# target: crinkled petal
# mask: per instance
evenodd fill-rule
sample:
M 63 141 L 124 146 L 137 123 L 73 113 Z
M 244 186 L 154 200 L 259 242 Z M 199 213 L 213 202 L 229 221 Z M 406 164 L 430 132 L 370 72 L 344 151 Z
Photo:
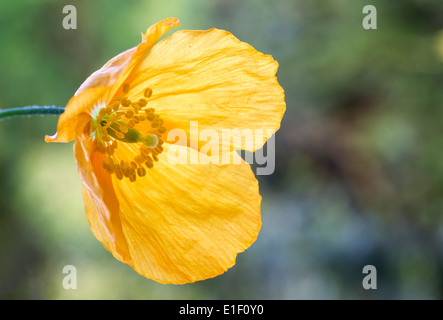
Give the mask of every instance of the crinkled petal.
M 230 142 L 229 150 L 238 149 L 254 151 L 262 147 L 265 141 L 278 129 L 285 110 L 284 93 L 275 76 L 279 64 L 269 55 L 262 54 L 249 45 L 239 40 L 227 31 L 212 29 L 205 31 L 178 31 L 156 45 L 139 65 L 132 71 L 130 96 L 135 100 L 143 95 L 143 91 L 148 87 L 154 91 L 149 103 L 163 119 L 167 128 L 181 128 L 188 134 L 188 145 L 192 146 L 191 141 L 190 122 L 195 120 L 200 131 L 207 129 L 215 130 L 221 138 L 223 129 L 239 129 L 231 134 L 236 138 L 246 134 L 244 130 L 251 130 L 255 141 L 251 142 Z M 256 132 L 265 132 L 264 137 L 256 136 Z M 225 146 L 220 137 L 220 147 Z
M 148 53 L 154 46 L 160 38 L 172 28 L 180 26 L 179 20 L 175 18 L 167 18 L 149 27 L 145 34 L 142 34 L 142 41 L 135 49 L 127 66 L 122 70 L 124 70 L 121 76 L 117 77 L 115 83 L 110 91 L 109 96 L 111 97 L 122 92 L 119 90 L 124 82 L 129 82 L 128 76 L 129 77 L 133 69 L 140 63 L 141 63 Z
M 111 59 L 100 69 L 89 76 L 76 92 L 77 94 L 91 87 L 113 87 L 113 92 L 110 93 L 111 96 L 122 84 L 135 66 L 140 63 L 149 51 L 162 36 L 173 27 L 179 26 L 179 20 L 175 18 L 167 18 L 149 27 L 145 34 L 142 34 L 142 41 L 139 45 L 124 52 Z
M 255 241 L 261 227 L 260 210 L 261 197 L 258 190 L 258 183 L 249 165 L 241 161 L 241 164 L 213 165 L 174 164 L 168 161 L 168 151 L 170 146 L 164 144 L 165 149 L 152 169 L 148 170 L 147 175 L 131 183 L 128 179 L 118 180 L 113 174 L 112 179 L 114 190 L 119 202 L 120 217 L 131 258 L 129 263 L 138 272 L 144 276 L 162 283 L 187 283 L 214 277 L 222 273 L 235 264 L 236 255 L 246 249 Z M 137 153 L 137 146 L 129 144 L 120 144 L 116 151 L 120 157 L 133 156 Z M 93 234 L 100 234 L 99 240 L 105 243 L 109 243 L 101 229 L 100 224 L 92 222 Z M 178 146 L 178 156 L 184 152 L 191 156 L 196 156 L 197 151 L 188 147 Z M 87 216 L 98 218 L 95 213 Z M 187 160 L 179 157 L 179 161 Z

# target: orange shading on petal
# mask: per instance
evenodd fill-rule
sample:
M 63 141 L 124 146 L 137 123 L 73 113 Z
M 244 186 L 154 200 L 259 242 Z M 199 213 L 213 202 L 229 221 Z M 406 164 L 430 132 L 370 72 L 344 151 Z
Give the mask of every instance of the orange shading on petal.
M 116 195 L 113 189 L 110 175 L 106 173 L 102 165 L 102 158 L 101 154 L 97 152 L 93 152 L 93 145 L 92 140 L 85 134 L 79 136 L 74 145 L 74 152 L 77 163 L 78 171 L 83 183 L 83 196 L 87 218 L 90 223 L 94 234 L 104 245 L 109 250 L 113 253 L 116 258 L 127 263 L 130 261 L 130 257 L 125 237 L 122 230 L 119 212 L 119 203 Z
M 59 117 L 56 134 L 52 136 L 45 136 L 45 142 L 69 142 L 75 140 L 77 135 L 77 128 L 84 128 L 85 121 L 90 121 L 89 111 L 100 98 L 106 92 L 106 88 L 100 87 L 96 87 L 87 89 L 76 95 L 71 98 L 66 107 L 64 112 Z M 86 116 L 79 116 L 83 114 Z

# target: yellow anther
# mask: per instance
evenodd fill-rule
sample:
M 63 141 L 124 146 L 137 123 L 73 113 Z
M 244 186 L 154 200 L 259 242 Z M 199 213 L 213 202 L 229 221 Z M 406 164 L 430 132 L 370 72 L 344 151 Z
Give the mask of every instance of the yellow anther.
M 114 112 L 118 111 L 120 105 L 117 101 L 116 103 L 114 103 L 112 107 L 113 111 L 116 111 Z
M 124 94 L 125 92 L 125 94 L 128 93 L 129 89 L 129 85 L 130 84 L 127 83 L 123 84 L 122 90 Z
M 114 147 L 113 149 L 111 145 L 109 145 L 106 149 L 107 154 L 112 156 L 114 153 Z
M 152 113 L 146 113 L 146 116 L 149 121 L 153 121 L 155 119 L 155 115 Z
M 120 124 L 119 129 L 122 133 L 127 133 L 128 131 L 128 127 L 124 125 Z
M 103 162 L 103 166 L 106 171 L 111 174 L 116 170 L 115 166 L 111 165 L 111 161 L 110 163 L 107 163 L 104 159 Z M 111 158 L 108 159 L 111 160 Z
M 116 177 L 120 180 L 122 180 L 124 176 L 121 167 L 117 167 L 115 171 Z
M 102 141 L 98 140 L 96 140 L 96 148 L 98 152 L 103 154 L 106 153 L 106 149 Z
M 154 149 L 157 153 L 158 154 L 162 152 L 164 150 L 162 146 L 161 145 L 157 145 L 155 149 Z
M 139 99 L 138 104 L 141 108 L 145 107 L 147 104 L 147 100 L 142 98 L 143 99 Z
M 116 168 L 116 166 L 112 158 L 113 157 L 108 157 L 109 165 L 114 171 Z
M 137 173 L 139 177 L 142 177 L 146 175 L 146 169 L 142 167 L 138 167 L 137 169 Z
M 152 92 L 153 92 L 151 88 L 146 88 L 144 91 L 144 95 L 146 98 L 150 98 L 152 96 Z
M 150 149 L 146 147 L 143 145 L 140 149 L 141 154 L 144 158 L 145 157 L 149 156 L 150 152 Z
M 131 176 L 135 173 L 135 170 L 134 169 L 130 167 L 127 167 L 123 169 L 123 172 L 124 176 L 129 178 Z
M 135 124 L 133 120 L 131 120 L 127 123 L 127 127 L 130 129 L 134 128 L 135 126 Z
M 145 164 L 147 168 L 151 169 L 154 165 L 152 161 L 153 160 L 149 161 L 146 161 Z M 149 157 L 148 159 L 150 159 Z
M 134 159 L 134 161 L 138 164 L 136 165 L 141 165 L 144 161 L 144 157 L 141 155 L 137 155 Z
M 117 138 L 123 139 L 125 136 L 122 132 L 120 132 L 116 131 L 115 134 Z
M 128 118 L 132 118 L 134 115 L 134 111 L 132 110 L 128 110 L 125 114 L 126 117 Z
M 130 106 L 131 102 L 128 98 L 124 97 L 121 102 L 121 104 L 125 107 L 126 107 Z

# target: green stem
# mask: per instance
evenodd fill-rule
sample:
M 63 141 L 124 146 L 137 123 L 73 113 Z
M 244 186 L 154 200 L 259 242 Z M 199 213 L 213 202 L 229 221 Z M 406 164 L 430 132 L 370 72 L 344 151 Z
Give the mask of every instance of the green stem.
M 25 107 L 5 109 L 0 109 L 0 119 L 4 118 L 8 118 L 20 116 L 44 115 L 59 115 L 64 112 L 65 109 L 63 108 L 52 106 L 29 106 Z

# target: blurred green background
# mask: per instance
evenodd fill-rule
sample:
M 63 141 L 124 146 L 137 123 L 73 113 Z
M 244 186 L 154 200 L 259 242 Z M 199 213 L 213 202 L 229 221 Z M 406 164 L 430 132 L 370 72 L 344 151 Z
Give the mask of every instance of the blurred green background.
M 0 122 L 0 298 L 5 299 L 443 299 L 443 2 L 439 0 L 368 1 L 352 0 L 210 0 L 141 1 L 92 0 L 24 0 L 0 2 L 0 108 L 40 105 L 64 106 L 85 78 L 115 55 L 139 43 L 141 34 L 152 24 L 169 16 L 180 18 L 183 29 L 226 29 L 258 50 L 273 56 L 281 64 L 277 76 L 286 93 L 287 111 L 276 139 L 276 169 L 274 175 L 258 177 L 262 196 L 262 230 L 253 246 L 237 257 L 237 264 L 226 273 L 216 278 L 187 285 L 162 285 L 141 276 L 112 257 L 94 237 L 84 214 L 80 180 L 77 174 L 71 144 L 45 144 L 44 135 L 56 132 L 57 117 L 17 118 Z M 362 8 L 369 3 L 377 6 L 378 30 L 364 30 Z M 377 290 L 364 290 L 362 268 L 369 263 L 377 268 Z M 77 269 L 77 290 L 65 290 L 62 285 L 64 265 L 74 265 Z M 77 8 L 77 30 L 63 30 L 63 7 L 70 4 Z

